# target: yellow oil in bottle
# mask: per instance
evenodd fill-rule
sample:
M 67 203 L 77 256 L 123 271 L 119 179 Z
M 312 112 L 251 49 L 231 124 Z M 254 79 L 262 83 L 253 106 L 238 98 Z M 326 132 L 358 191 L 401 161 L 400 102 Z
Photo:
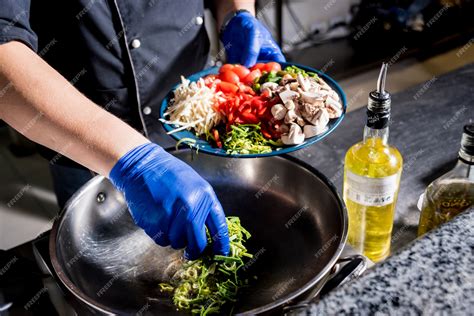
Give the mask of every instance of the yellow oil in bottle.
M 389 254 L 394 215 L 403 163 L 402 157 L 398 150 L 388 144 L 391 101 L 389 93 L 385 91 L 385 82 L 388 65 L 383 63 L 377 83 L 377 89 L 369 94 L 367 110 L 367 121 L 364 131 L 364 137 L 362 141 L 352 146 L 347 152 L 345 157 L 343 194 L 349 216 L 348 241 L 353 247 L 375 262 L 385 259 Z
M 470 181 L 467 179 L 441 179 L 428 187 L 424 197 L 418 230 L 418 236 L 420 236 L 440 225 L 447 222 L 474 204 L 474 182 Z
M 356 249 L 375 262 L 385 259 L 389 254 L 394 215 L 403 161 L 402 157 L 397 149 L 384 143 L 383 138 L 373 137 L 353 145 L 348 151 L 345 158 L 344 187 L 344 200 L 348 209 L 349 221 L 348 242 Z M 355 182 L 357 187 L 351 188 Z M 347 179 L 351 177 L 356 179 Z
M 454 168 L 437 179 L 430 184 L 425 191 L 424 194 L 418 230 L 418 235 L 420 236 L 440 225 L 447 222 L 470 207 L 474 205 L 474 122 L 464 126 L 461 142 L 461 146 L 458 156 L 458 160 Z

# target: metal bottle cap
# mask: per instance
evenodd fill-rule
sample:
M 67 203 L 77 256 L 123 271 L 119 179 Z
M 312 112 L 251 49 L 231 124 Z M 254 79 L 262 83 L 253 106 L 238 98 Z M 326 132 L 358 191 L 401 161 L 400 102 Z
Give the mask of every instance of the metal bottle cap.
M 461 142 L 461 147 L 459 155 L 465 160 L 473 161 L 474 157 L 474 123 L 471 123 L 464 126 L 463 131 Z

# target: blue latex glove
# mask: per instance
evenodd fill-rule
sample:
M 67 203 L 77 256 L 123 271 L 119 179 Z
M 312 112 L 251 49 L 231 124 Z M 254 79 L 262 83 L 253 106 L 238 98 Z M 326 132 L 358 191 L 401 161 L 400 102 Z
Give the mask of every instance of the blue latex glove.
M 270 60 L 278 62 L 285 62 L 285 58 L 280 49 L 265 26 L 248 12 L 239 12 L 233 17 L 228 22 L 221 34 L 221 39 L 224 45 L 226 51 L 228 63 L 239 63 L 248 67 L 252 66 L 259 60 Z
M 151 143 L 147 143 L 130 151 L 121 158 L 112 169 L 110 173 L 110 178 L 113 184 L 124 193 L 130 212 L 136 224 L 142 228 L 158 244 L 162 246 L 170 245 L 176 249 L 187 247 L 184 255 L 189 259 L 196 259 L 206 247 L 207 241 L 205 230 L 206 225 L 212 237 L 214 253 L 227 255 L 229 251 L 229 241 L 227 225 L 222 207 L 209 183 L 196 173 L 191 167 L 168 153 L 158 145 Z

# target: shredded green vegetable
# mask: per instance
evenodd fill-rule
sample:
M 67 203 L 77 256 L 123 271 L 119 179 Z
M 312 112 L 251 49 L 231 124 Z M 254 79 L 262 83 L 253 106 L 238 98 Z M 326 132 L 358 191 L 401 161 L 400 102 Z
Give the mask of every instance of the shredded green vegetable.
M 189 311 L 194 314 L 206 315 L 213 313 L 221 313 L 221 308 L 227 304 L 231 304 L 236 302 L 239 289 L 248 285 L 248 280 L 242 278 L 238 270 L 245 265 L 244 259 L 253 257 L 247 250 L 244 244 L 251 235 L 246 229 L 242 227 L 238 217 L 226 217 L 228 226 L 230 243 L 230 252 L 229 256 L 214 255 L 206 255 L 196 260 L 187 262 L 175 275 L 169 283 L 159 283 L 161 291 L 171 293 L 173 302 L 178 309 Z M 208 242 L 211 243 L 212 239 L 207 231 Z
M 251 154 L 268 153 L 272 151 L 273 147 L 283 146 L 280 140 L 276 141 L 266 139 L 261 132 L 260 122 L 259 124 L 247 124 L 233 125 L 231 126 L 232 130 L 226 134 L 223 144 L 227 150 L 227 154 Z
M 195 139 L 187 137 L 181 139 L 176 143 L 175 148 L 177 151 L 179 147 L 182 143 L 188 144 L 190 147 L 190 148 L 193 146 L 190 146 L 196 144 L 197 141 Z

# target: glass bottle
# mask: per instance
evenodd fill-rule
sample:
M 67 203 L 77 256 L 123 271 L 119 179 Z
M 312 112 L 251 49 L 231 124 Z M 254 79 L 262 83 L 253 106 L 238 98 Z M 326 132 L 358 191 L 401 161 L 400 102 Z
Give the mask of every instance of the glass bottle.
M 464 127 L 461 143 L 461 148 L 458 156 L 458 160 L 454 168 L 431 183 L 426 189 L 423 197 L 422 208 L 418 230 L 418 236 L 422 235 L 443 223 L 448 221 L 474 204 L 474 124 L 469 124 Z
M 367 113 L 367 120 L 362 141 L 352 146 L 347 152 L 345 158 L 343 196 L 348 210 L 349 220 L 348 242 L 356 249 L 375 262 L 385 259 L 389 254 L 394 215 L 403 164 L 402 156 L 396 148 L 388 144 L 391 98 L 385 90 L 385 84 L 387 69 L 387 64 L 383 63 L 377 83 L 377 89 L 369 94 Z

